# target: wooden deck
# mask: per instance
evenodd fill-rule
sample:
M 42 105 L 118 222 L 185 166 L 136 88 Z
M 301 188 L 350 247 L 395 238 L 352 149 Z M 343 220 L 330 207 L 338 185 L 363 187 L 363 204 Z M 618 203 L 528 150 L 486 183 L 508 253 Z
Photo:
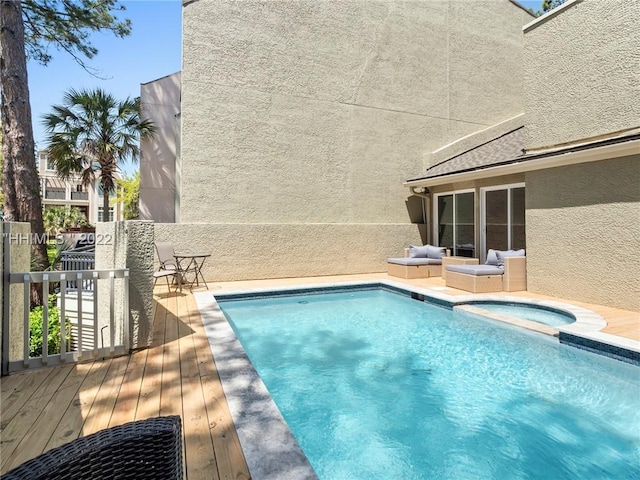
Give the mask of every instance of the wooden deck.
M 0 449 L 1 473 L 43 452 L 78 437 L 130 421 L 162 415 L 177 414 L 183 418 L 185 472 L 188 479 L 249 479 L 249 473 L 229 411 L 193 296 L 187 293 L 167 295 L 166 289 L 157 289 L 153 347 L 123 357 L 23 373 L 1 378 L 0 421 Z M 367 275 L 218 283 L 210 282 L 209 286 L 214 292 L 222 288 L 242 288 L 360 280 L 391 279 L 419 286 L 445 288 L 441 278 L 404 280 L 382 274 Z M 608 321 L 606 332 L 640 341 L 640 314 L 606 307 L 575 302 L 567 302 L 596 311 Z M 534 298 L 549 298 L 524 292 L 514 294 Z M 453 295 L 468 293 L 449 289 L 440 291 Z
M 164 295 L 157 297 L 154 331 L 154 344 L 151 348 L 118 358 L 28 372 L 1 378 L 0 460 L 2 473 L 43 452 L 82 436 L 131 421 L 162 415 L 180 414 L 183 422 L 186 479 L 250 479 L 249 474 L 195 303 L 192 295 Z

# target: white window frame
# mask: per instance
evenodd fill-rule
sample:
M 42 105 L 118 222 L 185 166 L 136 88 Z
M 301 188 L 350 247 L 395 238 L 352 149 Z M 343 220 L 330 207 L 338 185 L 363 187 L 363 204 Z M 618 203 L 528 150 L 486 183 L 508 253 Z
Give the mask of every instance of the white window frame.
M 452 195 L 455 203 L 455 194 L 473 193 L 474 195 L 473 221 L 474 225 L 474 245 L 477 234 L 477 214 L 476 216 L 477 208 L 477 198 L 476 189 L 472 188 L 465 189 L 442 192 L 433 195 L 432 207 L 433 231 L 433 236 L 432 237 L 435 245 L 439 247 L 438 228 L 439 224 L 438 209 L 438 203 L 439 197 L 443 196 Z M 454 219 L 453 223 L 454 227 L 454 239 L 456 238 L 455 206 L 454 204 Z M 455 255 L 454 250 L 451 250 L 451 256 Z
M 103 208 L 104 207 L 100 206 L 98 207 L 97 216 L 98 222 L 110 222 L 115 221 L 116 217 L 115 216 L 116 212 L 114 206 L 110 206 L 108 211 L 107 220 L 104 220 Z M 109 217 L 112 217 L 112 220 L 109 219 Z M 102 221 L 101 218 L 101 213 L 102 215 Z
M 490 191 L 507 190 L 507 220 L 509 223 L 509 227 L 507 230 L 507 243 L 511 249 L 511 226 L 510 224 L 512 216 L 512 189 L 519 188 L 525 188 L 526 193 L 526 187 L 524 182 L 517 183 L 497 185 L 480 188 L 480 249 L 480 262 L 484 263 L 486 260 L 487 245 L 486 244 L 486 192 Z

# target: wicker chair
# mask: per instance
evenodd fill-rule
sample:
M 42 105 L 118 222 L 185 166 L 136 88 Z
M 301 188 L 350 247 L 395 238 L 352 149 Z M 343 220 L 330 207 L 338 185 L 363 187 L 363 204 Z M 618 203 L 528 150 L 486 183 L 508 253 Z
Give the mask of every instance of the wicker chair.
M 422 257 L 412 258 L 410 255 L 410 249 L 415 247 L 404 248 L 404 257 L 395 257 L 387 259 L 387 275 L 409 279 L 434 277 L 442 275 L 442 258 L 435 256 L 431 258 Z M 416 248 L 423 248 L 425 247 L 437 250 L 441 247 L 425 246 Z M 444 252 L 444 256 L 449 257 L 451 251 L 447 249 Z
M 465 270 L 469 270 L 485 268 L 492 268 L 499 271 L 497 268 L 484 265 L 452 265 L 446 267 L 446 286 L 475 293 L 478 293 L 523 291 L 527 289 L 526 272 L 526 257 L 509 257 L 504 259 L 504 268 L 502 272 L 482 273 L 482 271 L 473 273 L 466 273 Z
M 153 418 L 132 422 L 97 432 L 48 451 L 24 463 L 1 477 L 7 480 L 80 480 L 149 479 L 160 480 L 183 479 L 181 420 L 179 416 Z

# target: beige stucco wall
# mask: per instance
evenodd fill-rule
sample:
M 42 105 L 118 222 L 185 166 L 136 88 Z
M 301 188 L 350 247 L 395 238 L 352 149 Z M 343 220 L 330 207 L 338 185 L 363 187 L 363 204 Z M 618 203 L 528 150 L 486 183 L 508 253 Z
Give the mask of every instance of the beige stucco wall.
M 404 255 L 404 247 L 410 243 L 421 243 L 421 236 L 415 225 L 407 224 L 307 224 L 184 224 L 155 224 L 155 240 L 172 242 L 177 253 L 200 253 L 212 255 L 206 261 L 203 269 L 204 279 L 217 281 L 249 279 L 278 278 L 376 272 L 386 271 L 386 257 Z
M 555 296 L 631 310 L 640 311 L 640 179 L 640 155 L 636 156 L 526 173 L 526 207 L 528 291 Z
M 526 148 L 531 149 L 594 137 L 640 125 L 640 27 L 640 2 L 615 0 L 582 0 L 574 3 L 547 20 L 541 19 L 525 31 L 525 76 Z
M 143 116 L 152 121 L 156 129 L 156 134 L 152 137 L 141 140 L 140 179 L 140 194 L 139 211 L 141 220 L 153 220 L 159 222 L 176 222 L 175 208 L 176 204 L 176 190 L 179 183 L 178 171 L 176 163 L 178 159 L 179 119 L 180 107 L 180 87 L 181 75 L 179 72 L 141 85 L 141 104 Z
M 468 2 L 451 1 L 435 2 L 315 2 L 192 2 L 183 8 L 182 144 L 181 221 L 235 223 L 408 223 L 403 181 L 423 169 L 424 154 L 450 141 L 522 112 L 522 25 L 532 17 L 507 0 Z

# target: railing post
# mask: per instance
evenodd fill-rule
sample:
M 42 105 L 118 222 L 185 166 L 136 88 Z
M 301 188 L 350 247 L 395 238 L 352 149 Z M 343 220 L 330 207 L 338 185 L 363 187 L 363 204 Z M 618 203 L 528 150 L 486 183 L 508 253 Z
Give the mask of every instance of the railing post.
M 43 364 L 47 364 L 49 354 L 48 350 L 49 334 L 49 301 L 48 297 L 49 287 L 49 279 L 48 274 L 44 274 L 42 286 L 44 299 L 43 310 L 42 337 L 43 337 L 42 354 L 42 360 Z
M 98 273 L 94 271 L 93 274 L 93 281 L 88 285 L 92 285 L 93 295 L 93 328 L 94 332 L 93 341 L 94 358 L 98 357 L 98 331 L 99 327 L 98 322 Z M 82 290 L 79 291 L 82 293 Z
M 8 374 L 11 361 L 21 359 L 24 349 L 23 343 L 24 339 L 24 308 L 23 293 L 24 285 L 11 285 L 9 279 L 11 272 L 24 272 L 29 270 L 32 238 L 30 234 L 30 227 L 29 223 L 9 222 L 2 222 L 3 242 L 3 319 L 2 338 L 2 374 Z M 27 304 L 27 316 L 29 310 Z
M 109 274 L 109 280 L 110 284 L 109 289 L 109 306 L 110 316 L 109 320 L 110 336 L 110 352 L 113 353 L 115 346 L 115 280 L 115 275 L 113 271 Z M 128 305 L 125 305 L 125 314 L 127 313 Z M 128 336 L 128 332 L 125 328 L 125 335 Z M 127 343 L 125 339 L 125 345 Z
M 84 345 L 83 336 L 83 324 L 82 320 L 83 314 L 82 282 L 83 275 L 81 271 L 79 272 L 76 277 L 77 314 L 78 320 L 78 360 L 81 360 L 83 356 Z
M 28 368 L 29 364 L 29 354 L 30 328 L 29 321 L 30 299 L 30 281 L 31 279 L 29 274 L 25 274 L 23 278 L 23 287 L 24 285 L 23 296 L 24 305 L 23 314 L 23 363 L 25 368 Z
M 130 316 L 129 293 L 130 283 L 129 270 L 124 272 L 124 310 L 123 314 L 124 332 L 124 347 L 126 352 L 128 352 L 130 348 L 131 343 L 130 334 Z
M 62 273 L 60 276 L 60 291 L 59 295 L 60 300 L 59 307 L 59 316 L 61 324 L 61 356 L 64 357 L 67 352 L 67 333 L 66 310 L 66 274 Z M 68 326 L 69 332 L 69 338 L 71 338 L 71 325 Z
M 2 278 L 3 286 L 2 295 L 3 309 L 1 342 L 2 340 L 1 363 L 1 375 L 8 375 L 9 353 L 10 303 L 9 305 L 10 295 L 9 270 L 10 262 L 9 239 L 5 231 L 4 221 L 1 225 L 2 235 L 3 255 L 2 259 L 3 265 L 2 271 L 3 273 Z

